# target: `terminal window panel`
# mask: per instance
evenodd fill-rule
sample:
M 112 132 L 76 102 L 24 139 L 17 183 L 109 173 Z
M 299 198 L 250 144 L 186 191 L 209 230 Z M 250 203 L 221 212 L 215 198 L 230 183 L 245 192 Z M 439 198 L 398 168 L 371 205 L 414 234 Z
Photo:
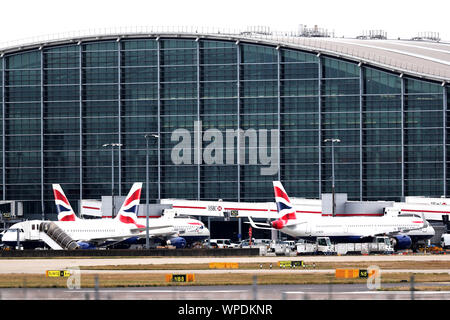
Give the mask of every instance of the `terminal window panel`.
M 178 166 L 170 165 L 162 165 L 161 168 L 161 178 L 162 182 L 198 182 L 198 165 L 176 165 Z
M 200 63 L 203 67 L 203 65 L 220 65 L 235 64 L 237 60 L 237 51 L 234 45 L 233 47 L 225 48 L 224 47 L 220 48 L 200 48 Z
M 103 117 L 118 116 L 118 100 L 104 101 L 93 101 L 85 100 L 82 104 L 82 117 Z M 79 105 L 78 108 L 79 110 Z
M 161 115 L 171 115 L 175 116 L 180 115 L 197 115 L 197 99 L 192 98 L 188 99 L 164 99 L 160 101 L 160 111 Z M 157 112 L 155 110 L 155 115 Z
M 201 182 L 200 186 L 200 190 L 201 200 L 207 200 L 216 201 L 221 198 L 223 201 L 235 201 L 238 199 L 238 195 L 236 185 L 236 181 L 219 181 L 217 182 Z
M 83 176 L 83 199 L 101 199 L 102 196 L 110 196 L 111 194 L 111 181 L 102 181 L 98 180 L 93 183 L 92 182 L 88 180 L 84 180 L 88 177 Z M 116 184 L 114 190 L 118 191 L 118 187 Z M 110 172 L 109 177 L 111 174 Z
M 121 57 L 120 64 L 121 66 L 129 68 L 134 67 L 144 67 L 142 66 L 149 67 L 156 66 L 158 61 L 158 54 L 157 50 L 153 49 L 149 50 L 143 49 L 134 50 L 128 49 L 122 49 L 121 53 Z M 137 68 L 133 70 L 138 70 Z M 156 40 L 155 43 L 156 45 Z
M 44 49 L 44 59 L 43 63 L 44 69 L 62 69 L 73 70 L 79 68 L 79 63 L 80 47 L 77 45 L 65 45 L 57 47 L 49 48 Z M 63 73 L 66 70 L 62 70 Z
M 280 141 L 281 147 L 310 146 L 317 146 L 319 141 L 319 134 L 318 130 L 300 131 L 288 130 L 284 130 L 280 132 Z M 284 126 L 281 127 L 284 128 Z
M 238 101 L 240 101 L 240 115 L 247 114 L 264 114 L 269 113 L 273 114 L 278 112 L 278 103 L 277 98 L 273 97 L 249 97 L 247 98 L 242 98 Z M 236 112 L 236 108 L 234 111 Z
M 311 180 L 306 181 L 298 180 L 288 177 L 282 180 L 283 185 L 287 193 L 293 197 L 315 198 L 319 198 L 321 193 L 319 190 L 319 182 Z M 272 199 L 268 198 L 267 201 L 273 201 L 273 194 Z
M 118 72 L 117 67 L 112 67 L 108 68 L 83 68 L 82 73 L 83 84 L 99 84 L 114 83 L 114 84 L 118 83 L 118 76 L 119 76 Z
M 73 166 L 69 167 L 45 167 L 44 172 L 44 183 L 60 183 L 62 182 L 67 183 L 74 183 L 79 185 L 80 181 L 80 172 L 79 168 L 75 168 Z M 54 193 L 51 191 L 51 196 Z
M 40 69 L 41 65 L 41 55 L 40 51 L 33 51 L 22 53 L 13 54 L 6 57 L 6 69 Z
M 307 97 L 283 97 L 279 100 L 281 100 L 281 105 L 280 105 L 282 113 L 314 113 L 318 112 L 319 106 L 319 100 L 318 96 L 309 96 Z
M 264 63 L 266 64 L 242 64 L 240 67 L 240 76 L 241 80 L 252 80 L 256 81 L 265 80 L 277 80 L 278 76 L 278 64 L 274 63 L 268 63 L 270 64 Z
M 57 133 L 53 134 L 44 134 L 44 151 L 53 150 L 57 151 L 68 150 L 80 150 L 80 138 L 79 133 L 73 134 L 67 135 L 69 134 L 60 134 Z
M 420 111 L 431 110 L 442 111 L 443 105 L 443 97 L 442 90 L 440 94 L 427 93 L 417 94 L 409 94 L 405 95 L 405 111 L 412 111 L 416 110 Z M 441 90 L 443 88 L 439 86 Z
M 200 65 L 200 78 L 202 82 L 211 81 L 235 81 L 237 78 L 237 64 L 228 64 L 224 65 Z
M 264 168 L 269 170 L 270 164 L 265 165 L 253 164 L 247 164 L 247 161 L 246 164 L 239 167 L 240 173 L 240 177 L 241 181 L 245 181 L 262 182 L 266 181 L 269 185 L 273 181 L 277 179 L 278 175 L 278 171 L 276 169 L 277 167 L 275 163 L 275 170 L 270 171 L 267 173 L 274 173 L 272 174 L 261 174 L 266 171 L 262 171 Z
M 41 200 L 41 183 L 35 183 L 25 182 L 27 183 L 15 184 L 11 184 L 7 183 L 5 187 L 6 187 L 6 199 L 23 200 Z M 40 213 L 42 210 L 37 211 Z M 28 211 L 23 211 L 26 212 Z
M 158 101 L 155 99 L 147 99 L 131 100 L 127 100 L 121 99 L 121 115 L 124 116 L 128 115 L 129 116 L 156 116 L 158 113 Z
M 201 115 L 201 119 L 200 117 L 202 127 L 203 135 L 205 135 L 205 131 L 210 129 L 214 129 L 219 130 L 220 134 L 225 146 L 226 138 L 226 130 L 231 130 L 235 131 L 237 128 L 237 119 L 236 115 Z M 210 141 L 203 141 L 203 146 L 208 145 L 212 142 Z
M 224 115 L 222 114 L 232 115 L 237 118 L 236 112 L 237 112 L 238 101 L 234 98 L 217 98 L 213 99 L 200 99 L 200 115 L 215 114 L 219 114 Z M 193 111 L 195 107 L 195 112 L 191 113 L 196 113 L 196 100 L 195 102 L 195 106 L 191 106 Z
M 241 197 L 241 201 L 273 201 L 274 196 L 273 191 L 273 187 L 272 183 L 264 181 L 260 182 L 250 181 L 241 181 L 240 183 Z
M 118 117 L 86 117 L 82 119 L 83 133 L 117 133 L 119 124 Z
M 12 151 L 6 151 L 5 162 L 6 168 L 21 167 L 41 167 L 41 160 L 40 153 L 33 151 L 29 152 L 25 152 L 21 151 L 20 152 Z
M 360 127 L 360 112 L 356 113 L 322 113 L 322 128 L 327 129 L 352 129 Z
M 158 118 L 153 116 L 152 117 L 140 116 L 122 116 L 121 119 L 121 124 L 122 132 L 127 132 L 131 133 L 138 132 L 142 133 L 142 139 L 144 139 L 143 135 L 148 132 L 158 132 Z
M 376 129 L 395 128 L 401 128 L 401 112 L 393 111 L 383 111 L 381 112 L 363 112 L 362 117 L 363 121 L 362 126 L 364 128 Z
M 280 97 L 306 96 L 314 96 L 318 95 L 318 87 L 319 89 L 318 81 L 313 79 L 308 79 L 304 80 L 280 80 Z
M 321 97 L 321 112 L 356 112 L 360 113 L 360 99 L 359 95 L 328 95 Z
M 5 138 L 5 145 L 6 151 L 19 151 L 17 152 L 26 151 L 40 151 L 41 147 L 41 135 L 7 135 Z M 14 162 L 17 163 L 19 162 Z
M 160 52 L 160 62 L 161 66 L 176 65 L 197 65 L 197 49 L 172 49 L 174 50 L 168 49 L 162 49 Z
M 319 168 L 318 164 L 313 163 L 311 164 L 285 164 L 281 165 L 281 180 L 306 180 L 308 181 L 317 180 L 318 176 Z
M 394 179 L 390 178 L 392 179 L 363 180 L 363 198 L 371 200 L 394 200 L 398 201 L 400 196 L 402 192 L 402 179 Z
M 122 67 L 120 75 L 120 83 L 156 83 L 158 80 L 158 71 L 157 66 L 136 66 L 134 67 Z
M 318 79 L 319 75 L 318 62 L 298 62 L 300 63 L 292 62 L 287 63 L 280 63 L 280 78 L 286 80 L 291 80 L 312 79 Z
M 240 45 L 241 63 L 276 63 L 278 59 L 278 52 L 275 48 L 258 45 L 243 44 Z
M 210 182 L 238 182 L 238 173 L 236 164 L 228 164 L 226 165 L 201 165 L 200 175 L 201 181 Z
M 396 112 L 401 112 L 401 94 L 384 94 L 382 95 L 363 95 L 362 106 L 363 112 L 387 112 L 391 111 Z
M 359 68 L 357 64 L 351 62 L 347 62 L 343 60 L 335 59 L 326 57 L 322 57 L 322 78 L 326 79 L 327 78 L 359 78 Z M 359 83 L 358 86 L 359 89 Z
M 381 98 L 385 95 L 390 95 L 401 94 L 401 78 L 397 75 L 389 73 L 383 71 L 368 67 L 363 67 L 363 93 L 368 95 L 375 95 L 382 94 Z M 372 96 L 367 96 L 368 100 Z M 400 102 L 398 104 L 400 107 Z
M 75 167 L 79 166 L 80 160 L 80 155 L 79 151 L 57 151 L 59 152 L 51 151 L 46 151 L 44 154 L 44 166 L 55 167 Z
M 130 166 L 134 166 L 138 168 L 143 168 L 145 172 L 146 161 L 146 156 L 147 152 L 144 148 L 139 150 L 128 147 L 126 148 L 122 148 L 121 159 L 121 163 L 122 167 Z M 148 153 L 148 159 L 149 167 L 158 165 L 158 150 L 149 148 Z M 144 177 L 145 173 L 144 171 Z
M 166 182 L 161 183 L 161 198 L 177 198 L 193 200 L 198 199 L 198 185 L 196 181 L 191 183 L 187 182 L 172 182 L 174 181 L 166 183 Z
M 236 82 L 226 81 L 228 82 L 202 82 L 200 85 L 200 90 L 199 94 L 201 98 L 207 99 L 226 98 L 237 98 L 237 87 Z
M 374 161 L 374 163 L 365 163 L 363 166 L 363 181 L 368 180 L 372 180 L 381 179 L 385 180 L 394 179 L 401 179 L 402 175 L 401 174 L 401 163 L 382 163 Z
M 163 83 L 191 82 L 195 82 L 197 78 L 197 65 L 186 65 L 188 66 L 180 65 L 173 66 L 169 65 L 161 66 L 160 71 L 160 81 Z
M 87 134 L 83 134 L 82 139 L 82 144 L 83 150 L 96 150 L 105 149 L 101 146 L 104 144 L 110 143 L 119 139 L 116 133 L 106 134 L 99 134 L 89 133 Z

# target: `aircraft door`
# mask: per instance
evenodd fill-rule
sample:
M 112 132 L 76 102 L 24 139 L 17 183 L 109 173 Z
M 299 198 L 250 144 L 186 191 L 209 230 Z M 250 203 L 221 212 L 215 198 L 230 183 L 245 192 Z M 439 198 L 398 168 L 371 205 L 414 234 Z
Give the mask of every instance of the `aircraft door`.
M 27 240 L 39 240 L 39 223 L 34 221 L 30 221 L 24 225 L 24 229 L 25 237 Z

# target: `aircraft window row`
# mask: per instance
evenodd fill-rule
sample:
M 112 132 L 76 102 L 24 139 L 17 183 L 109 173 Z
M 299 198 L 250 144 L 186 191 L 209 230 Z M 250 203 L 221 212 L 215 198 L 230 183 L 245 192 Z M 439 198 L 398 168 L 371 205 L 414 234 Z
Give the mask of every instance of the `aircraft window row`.
M 67 230 L 67 232 L 115 232 L 115 230 L 111 229 L 69 229 L 71 230 Z

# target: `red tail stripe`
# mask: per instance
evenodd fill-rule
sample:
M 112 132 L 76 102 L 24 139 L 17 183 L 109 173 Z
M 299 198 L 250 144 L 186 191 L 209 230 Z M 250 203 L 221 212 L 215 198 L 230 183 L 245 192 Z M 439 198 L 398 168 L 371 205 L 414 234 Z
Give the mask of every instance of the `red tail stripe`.
M 276 197 L 280 197 L 284 199 L 288 202 L 290 202 L 289 198 L 285 192 L 281 189 L 279 187 L 275 186 L 274 188 L 275 194 Z
M 60 221 L 75 221 L 75 215 L 73 214 L 69 215 L 67 215 L 61 218 Z
M 56 200 L 60 200 L 69 205 L 69 203 L 67 199 L 62 193 L 57 190 L 54 190 L 54 196 Z
M 124 205 L 125 206 L 126 206 L 130 203 L 135 200 L 139 200 L 141 195 L 141 188 L 140 188 L 137 190 L 128 198 L 127 199 Z

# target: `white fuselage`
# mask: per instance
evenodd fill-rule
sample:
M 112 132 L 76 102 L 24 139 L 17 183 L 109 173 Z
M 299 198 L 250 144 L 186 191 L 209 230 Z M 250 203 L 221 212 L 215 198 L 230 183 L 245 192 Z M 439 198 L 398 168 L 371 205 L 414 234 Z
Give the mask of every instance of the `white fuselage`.
M 362 238 L 385 234 L 385 235 L 402 233 L 411 236 L 416 235 L 431 238 L 434 234 L 434 230 L 426 221 L 424 225 L 421 217 L 413 216 L 415 217 L 313 217 L 297 219 L 288 221 L 287 225 L 282 228 L 281 231 L 291 236 L 300 238 L 305 237 L 309 237 L 313 238 L 323 236 L 341 238 Z
M 160 217 L 162 218 L 155 218 L 149 219 L 149 224 L 157 223 L 166 225 L 170 225 L 174 228 L 171 236 L 192 237 L 204 238 L 209 237 L 210 233 L 209 231 L 201 221 L 195 219 L 189 218 L 180 218 L 176 217 L 172 218 Z M 144 218 L 137 219 L 139 224 L 146 225 L 146 219 Z

